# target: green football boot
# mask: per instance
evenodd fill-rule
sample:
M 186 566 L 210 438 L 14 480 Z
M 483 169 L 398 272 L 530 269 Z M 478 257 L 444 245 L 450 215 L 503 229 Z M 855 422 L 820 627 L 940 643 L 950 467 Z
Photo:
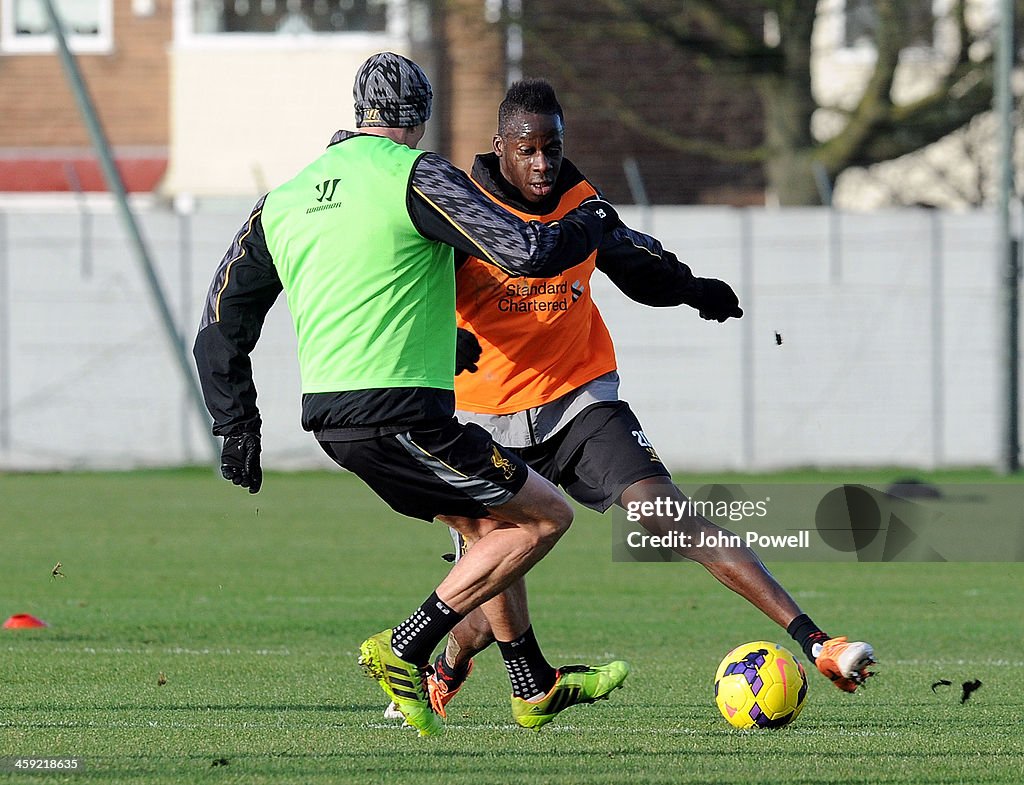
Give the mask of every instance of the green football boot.
M 578 704 L 588 704 L 608 697 L 613 690 L 621 687 L 630 670 L 628 663 L 621 661 L 615 661 L 607 665 L 592 667 L 580 665 L 562 667 L 557 670 L 555 683 L 546 695 L 534 702 L 515 697 L 511 700 L 513 717 L 520 726 L 538 730 L 566 708 Z
M 366 675 L 376 680 L 382 689 L 410 725 L 416 729 L 421 737 L 441 735 L 445 729 L 442 720 L 431 708 L 426 683 L 429 667 L 420 667 L 407 662 L 399 657 L 391 648 L 392 630 L 384 630 L 361 643 L 359 663 Z

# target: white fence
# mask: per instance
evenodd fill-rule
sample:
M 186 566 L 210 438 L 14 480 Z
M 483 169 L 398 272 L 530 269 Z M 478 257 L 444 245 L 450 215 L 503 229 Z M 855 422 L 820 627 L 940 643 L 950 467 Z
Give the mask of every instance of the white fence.
M 598 272 L 593 289 L 617 344 L 623 397 L 630 401 L 665 462 L 677 469 L 768 469 L 792 466 L 896 465 L 914 467 L 994 464 L 998 454 L 999 347 L 995 215 L 987 212 L 957 214 L 909 210 L 854 215 L 815 208 L 789 210 L 661 207 L 650 210 L 622 209 L 624 220 L 657 236 L 699 275 L 724 278 L 739 291 L 746 316 L 723 325 L 701 321 L 690 308 L 653 309 L 628 301 Z M 203 463 L 212 460 L 205 431 L 184 389 L 145 282 L 114 211 L 100 202 L 76 206 L 0 205 L 0 469 L 112 468 Z M 186 216 L 158 206 L 140 206 L 137 211 L 189 351 L 211 274 L 248 210 L 248 203 L 203 203 Z M 331 465 L 299 423 L 299 386 L 290 321 L 282 298 L 272 311 L 253 360 L 264 421 L 265 465 L 278 468 Z

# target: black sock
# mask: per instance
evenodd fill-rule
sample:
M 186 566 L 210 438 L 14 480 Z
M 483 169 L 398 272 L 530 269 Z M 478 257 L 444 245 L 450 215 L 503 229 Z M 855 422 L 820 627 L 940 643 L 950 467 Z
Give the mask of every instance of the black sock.
M 471 660 L 458 667 L 454 667 L 448 664 L 444 652 L 437 657 L 434 666 L 435 672 L 438 678 L 446 684 L 449 691 L 456 689 L 464 682 L 469 673 Z
M 516 640 L 509 642 L 496 641 L 509 674 L 513 697 L 526 699 L 547 693 L 555 683 L 556 675 L 555 669 L 551 667 L 542 653 L 531 626 Z
M 792 620 L 787 627 L 787 632 L 800 646 L 805 654 L 812 663 L 815 659 L 821 648 L 816 648 L 830 637 L 814 623 L 807 614 L 801 614 Z
M 426 665 L 439 642 L 448 634 L 463 617 L 442 601 L 433 593 L 411 616 L 392 630 L 392 648 L 396 654 L 404 660 L 416 665 Z

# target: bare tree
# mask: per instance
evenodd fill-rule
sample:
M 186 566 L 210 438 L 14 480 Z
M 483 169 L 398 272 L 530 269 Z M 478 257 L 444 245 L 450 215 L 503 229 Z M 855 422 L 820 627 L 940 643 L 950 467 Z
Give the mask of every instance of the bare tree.
M 601 100 L 604 111 L 613 110 L 618 121 L 665 147 L 722 161 L 760 163 L 768 186 L 782 205 L 818 204 L 823 176 L 833 183 L 840 173 L 852 167 L 866 167 L 914 153 L 963 128 L 991 108 L 993 92 L 993 30 L 969 22 L 964 0 L 950 0 L 941 22 L 953 33 L 950 46 L 930 53 L 933 76 L 927 91 L 901 103 L 895 96 L 894 85 L 903 54 L 921 38 L 921 26 L 909 23 L 908 9 L 923 7 L 932 25 L 932 0 L 846 0 L 846 13 L 856 10 L 869 16 L 863 28 L 875 56 L 858 94 L 829 107 L 819 102 L 812 81 L 815 27 L 824 22 L 829 4 L 810 0 L 685 0 L 600 0 L 605 37 L 669 43 L 674 49 L 689 54 L 698 68 L 720 81 L 739 80 L 754 86 L 761 105 L 763 135 L 759 143 L 742 147 L 707 133 L 689 136 L 657 122 L 610 86 Z M 813 132 L 816 113 L 838 118 L 827 134 Z M 1021 15 L 1024 11 L 1024 0 L 1017 0 Z M 530 20 L 522 20 L 528 35 Z

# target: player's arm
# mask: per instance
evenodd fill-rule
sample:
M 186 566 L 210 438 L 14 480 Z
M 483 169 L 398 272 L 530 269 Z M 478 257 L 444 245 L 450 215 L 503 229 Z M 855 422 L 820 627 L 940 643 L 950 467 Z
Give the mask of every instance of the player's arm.
M 688 305 L 698 310 L 703 318 L 724 321 L 729 318 L 743 316 L 737 297 L 729 285 L 719 279 L 695 277 L 690 268 L 669 251 L 655 238 L 622 225 L 604 236 L 596 258 L 596 267 L 607 275 L 617 287 L 633 300 L 651 306 L 667 306 Z
M 606 230 L 619 222 L 612 207 L 603 201 L 583 205 L 556 222 L 546 224 L 534 221 L 525 222 L 497 205 L 481 193 L 466 175 L 442 157 L 428 153 L 420 158 L 415 165 L 409 188 L 409 211 L 422 236 L 453 246 L 458 251 L 493 264 L 512 276 L 544 277 L 554 275 L 583 261 L 597 248 Z
M 221 260 L 210 288 L 193 352 L 206 405 L 213 419 L 213 434 L 225 437 L 221 471 L 225 477 L 255 493 L 259 488 L 262 476 L 259 467 L 261 421 L 252 371 L 250 355 L 259 339 L 266 314 L 283 288 L 267 248 L 260 219 L 263 203 L 261 199 Z

